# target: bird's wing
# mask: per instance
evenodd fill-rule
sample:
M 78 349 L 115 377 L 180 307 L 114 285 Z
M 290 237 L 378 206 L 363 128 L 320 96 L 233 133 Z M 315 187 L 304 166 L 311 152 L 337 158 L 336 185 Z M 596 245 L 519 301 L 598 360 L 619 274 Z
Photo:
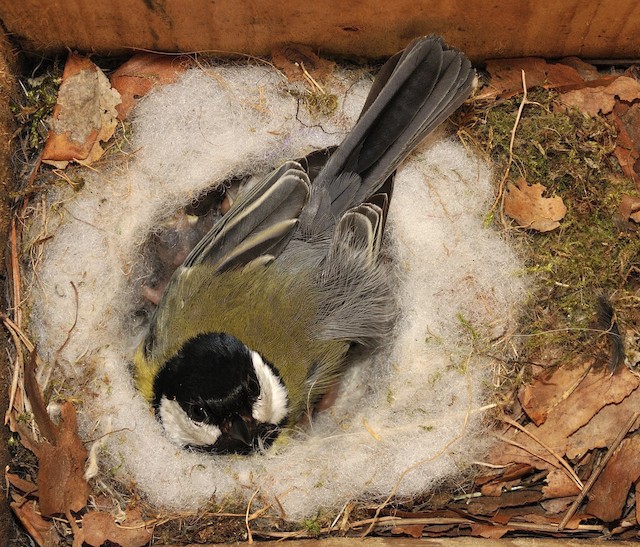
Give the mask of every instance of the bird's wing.
M 206 263 L 215 271 L 222 271 L 249 265 L 265 264 L 280 254 L 290 239 L 298 223 L 298 218 L 309 197 L 310 185 L 307 175 L 298 163 L 290 161 L 268 175 L 242 198 L 235 202 L 227 214 L 207 233 L 186 258 L 183 264 L 184 268 Z

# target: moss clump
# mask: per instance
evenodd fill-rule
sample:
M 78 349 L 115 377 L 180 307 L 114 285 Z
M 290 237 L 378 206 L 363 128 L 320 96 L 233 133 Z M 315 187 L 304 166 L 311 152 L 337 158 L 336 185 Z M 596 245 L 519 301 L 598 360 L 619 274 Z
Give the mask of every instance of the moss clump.
M 526 263 L 526 273 L 532 274 L 539 287 L 528 306 L 523 328 L 531 359 L 553 344 L 559 364 L 587 351 L 600 338 L 593 331 L 595 303 L 598 293 L 612 295 L 619 317 L 636 317 L 635 302 L 624 297 L 635 287 L 639 271 L 640 240 L 634 229 L 621 229 L 616 220 L 616 213 L 622 194 L 637 192 L 632 182 L 624 177 L 612 153 L 615 147 L 616 131 L 612 124 L 602 117 L 589 118 L 574 110 L 560 108 L 555 92 L 541 90 L 530 93 L 517 127 L 508 182 L 524 177 L 529 184 L 540 183 L 547 187 L 549 195 L 560 195 L 568 209 L 566 216 L 557 230 L 545 233 L 522 230 L 510 232 L 521 244 Z M 522 96 L 501 102 L 477 103 L 459 115 L 460 135 L 481 148 L 494 162 L 498 179 L 502 178 L 508 164 L 511 135 Z M 506 222 L 509 230 L 516 225 Z
M 36 77 L 27 78 L 19 82 L 23 93 L 11 106 L 12 111 L 20 127 L 20 139 L 22 151 L 26 161 L 41 150 L 48 133 L 47 119 L 51 116 L 57 100 L 58 90 L 62 80 L 62 67 L 58 62 L 48 66 L 42 74 Z

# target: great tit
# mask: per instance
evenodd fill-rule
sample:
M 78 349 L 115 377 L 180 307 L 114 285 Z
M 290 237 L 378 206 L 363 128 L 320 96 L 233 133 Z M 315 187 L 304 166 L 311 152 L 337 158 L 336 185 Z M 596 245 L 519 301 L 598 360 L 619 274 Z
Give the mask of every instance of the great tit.
M 292 429 L 337 382 L 350 363 L 353 345 L 373 348 L 389 340 L 397 314 L 392 278 L 381 252 L 386 213 L 395 169 L 409 153 L 471 95 L 475 72 L 462 52 L 450 48 L 437 36 L 419 38 L 389 60 L 376 77 L 357 124 L 318 170 L 309 166 L 319 155 L 301 163 L 290 161 L 275 170 L 234 203 L 226 215 L 203 238 L 174 273 L 150 321 L 149 328 L 134 357 L 136 381 L 141 393 L 150 401 L 169 438 L 179 445 L 204 449 L 217 453 L 248 453 L 266 450 L 281 432 Z

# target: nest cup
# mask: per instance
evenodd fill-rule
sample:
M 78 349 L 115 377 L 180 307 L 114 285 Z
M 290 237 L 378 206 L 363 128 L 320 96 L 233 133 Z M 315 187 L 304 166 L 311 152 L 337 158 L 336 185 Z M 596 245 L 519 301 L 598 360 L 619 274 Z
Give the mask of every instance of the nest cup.
M 207 191 L 233 178 L 263 174 L 285 161 L 339 143 L 355 122 L 372 80 L 369 75 L 343 68 L 336 70 L 331 90 L 338 98 L 338 108 L 330 117 L 309 112 L 277 71 L 259 66 L 220 66 L 190 70 L 177 82 L 154 91 L 139 104 L 134 115 L 130 154 L 108 160 L 96 171 L 85 172 L 86 186 L 77 194 L 51 193 L 48 198 L 58 214 L 42 216 L 34 229 L 51 236 L 41 262 L 34 264 L 31 323 L 34 336 L 47 362 L 60 364 L 50 379 L 80 402 L 81 436 L 96 440 L 97 482 L 107 475 L 135 486 L 153 505 L 170 510 L 195 511 L 211 501 L 233 500 L 244 504 L 258 487 L 266 503 L 277 500 L 292 520 L 343 506 L 346 501 L 423 494 L 449 476 L 464 471 L 486 446 L 482 407 L 493 364 L 481 351 L 500 343 L 513 327 L 515 311 L 525 295 L 518 257 L 508 244 L 482 222 L 493 197 L 490 167 L 450 138 L 432 139 L 420 147 L 398 171 L 388 222 L 388 244 L 392 252 L 402 314 L 392 340 L 373 357 L 361 360 L 345 376 L 337 402 L 292 439 L 280 452 L 248 457 L 210 455 L 182 450 L 170 443 L 132 381 L 131 358 L 145 328 L 141 287 L 151 277 L 153 260 L 145 250 L 163 221 Z

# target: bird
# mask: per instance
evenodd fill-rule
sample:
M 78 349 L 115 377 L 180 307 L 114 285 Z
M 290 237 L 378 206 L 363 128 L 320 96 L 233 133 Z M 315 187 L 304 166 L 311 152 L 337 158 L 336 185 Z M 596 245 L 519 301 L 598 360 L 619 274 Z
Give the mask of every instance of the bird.
M 384 239 L 387 212 L 392 193 L 394 172 L 416 146 L 468 99 L 474 87 L 475 72 L 466 56 L 434 35 L 417 38 L 382 65 L 353 128 L 331 153 L 315 153 L 300 161 L 288 161 L 271 172 L 235 201 L 230 209 L 197 244 L 173 274 L 149 320 L 149 326 L 134 355 L 134 375 L 139 391 L 149 401 L 168 438 L 179 446 L 219 454 L 263 454 L 288 437 L 323 398 L 329 396 L 361 347 L 373 353 L 390 341 L 398 314 L 393 277 L 390 273 Z

